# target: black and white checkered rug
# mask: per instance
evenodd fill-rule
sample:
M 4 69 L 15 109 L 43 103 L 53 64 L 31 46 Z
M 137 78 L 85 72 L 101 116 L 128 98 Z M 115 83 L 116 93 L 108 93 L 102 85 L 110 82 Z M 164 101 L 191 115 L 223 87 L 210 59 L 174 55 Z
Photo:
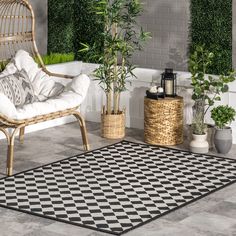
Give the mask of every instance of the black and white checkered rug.
M 21 173 L 0 180 L 0 206 L 44 217 L 117 235 L 124 233 L 139 226 L 209 194 L 236 181 L 236 160 L 227 159 L 211 156 L 194 154 L 177 150 L 134 143 L 125 141 L 106 147 Z

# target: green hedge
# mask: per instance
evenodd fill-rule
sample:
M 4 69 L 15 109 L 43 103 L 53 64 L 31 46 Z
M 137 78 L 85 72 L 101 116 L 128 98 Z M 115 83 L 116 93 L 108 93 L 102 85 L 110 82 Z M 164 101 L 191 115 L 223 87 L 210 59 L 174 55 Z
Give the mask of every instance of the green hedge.
M 75 26 L 75 39 L 74 43 L 75 49 L 76 58 L 79 59 L 86 61 L 86 58 L 82 55 L 77 52 L 84 47 L 81 46 L 81 43 L 86 43 L 90 45 L 93 45 L 95 41 L 101 45 L 101 51 L 102 49 L 103 41 L 101 37 L 99 36 L 99 32 L 103 31 L 103 25 L 99 24 L 97 18 L 98 16 L 90 9 L 92 9 L 92 5 L 94 0 L 75 0 L 75 6 L 74 4 L 75 14 L 75 18 L 74 22 Z
M 48 53 L 66 53 L 71 52 L 75 53 L 76 59 L 81 59 L 85 61 L 87 59 L 82 57 L 84 56 L 77 53 L 81 48 L 81 43 L 88 43 L 91 45 L 96 41 L 102 42 L 101 38 L 98 38 L 98 32 L 103 31 L 103 26 L 98 24 L 96 18 L 97 16 L 91 11 L 93 0 L 53 0 L 48 0 Z
M 207 49 L 215 54 L 214 61 L 209 70 L 208 73 L 215 74 L 219 74 L 226 73 L 232 69 L 232 0 L 191 0 L 191 14 L 190 37 L 190 53 L 192 53 L 197 45 L 204 45 Z
M 74 61 L 75 57 L 74 53 L 50 53 L 41 57 L 43 58 L 42 59 L 45 65 L 51 65 L 61 63 L 69 62 Z M 38 63 L 40 62 L 36 59 L 34 60 Z
M 65 53 L 74 52 L 74 0 L 48 0 L 48 53 Z

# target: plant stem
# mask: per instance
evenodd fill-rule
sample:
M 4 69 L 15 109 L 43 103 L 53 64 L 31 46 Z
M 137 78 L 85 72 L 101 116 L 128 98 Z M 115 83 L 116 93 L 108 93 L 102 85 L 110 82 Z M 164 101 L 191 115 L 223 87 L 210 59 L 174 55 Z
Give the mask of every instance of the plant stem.
M 120 96 L 119 92 L 115 92 L 114 95 L 114 105 L 115 103 L 114 110 L 114 114 L 118 114 L 119 112 L 119 104 Z
M 208 111 L 210 107 L 210 106 L 209 104 L 206 110 L 205 109 L 204 116 L 205 116 Z M 215 94 L 212 100 L 213 101 L 214 101 L 217 95 L 218 94 Z
M 107 104 L 106 107 L 107 113 L 108 115 L 112 114 L 112 105 L 111 107 L 112 101 L 112 91 L 111 91 L 107 93 L 106 96 L 106 100 Z
M 117 63 L 118 65 L 117 51 L 116 53 L 114 63 L 113 69 L 114 71 L 113 91 L 113 102 L 114 114 L 118 114 L 119 109 L 118 105 L 119 106 L 118 102 L 119 94 L 117 90 L 118 84 L 117 86 L 118 76 L 118 67 Z M 117 33 L 117 23 L 114 23 L 112 26 L 112 33 L 113 41 L 116 37 Z

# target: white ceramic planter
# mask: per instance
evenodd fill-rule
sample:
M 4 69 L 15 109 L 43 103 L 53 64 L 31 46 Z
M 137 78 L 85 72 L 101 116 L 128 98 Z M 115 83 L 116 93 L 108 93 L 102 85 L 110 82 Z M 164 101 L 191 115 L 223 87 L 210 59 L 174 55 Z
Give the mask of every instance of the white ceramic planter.
M 192 134 L 193 139 L 190 143 L 190 151 L 195 153 L 199 153 L 203 154 L 208 153 L 209 149 L 209 145 L 207 141 L 207 134 L 201 135 Z

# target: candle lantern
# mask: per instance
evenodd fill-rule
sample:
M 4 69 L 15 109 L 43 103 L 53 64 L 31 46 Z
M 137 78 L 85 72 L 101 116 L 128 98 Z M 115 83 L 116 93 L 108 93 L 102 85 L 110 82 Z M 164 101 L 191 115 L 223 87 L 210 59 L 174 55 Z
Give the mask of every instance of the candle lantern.
M 177 90 L 177 86 L 176 73 L 173 73 L 173 69 L 166 68 L 164 73 L 162 73 L 161 86 L 162 88 L 163 86 L 165 96 L 168 97 L 174 97 L 178 94 L 176 94 Z

